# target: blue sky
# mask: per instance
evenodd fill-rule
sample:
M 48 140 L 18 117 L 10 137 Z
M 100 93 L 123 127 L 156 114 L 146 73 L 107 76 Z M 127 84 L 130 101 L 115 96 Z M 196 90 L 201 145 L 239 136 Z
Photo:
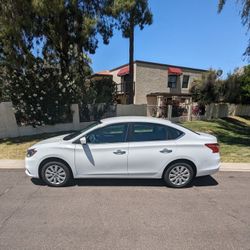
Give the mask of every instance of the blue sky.
M 135 59 L 170 64 L 208 69 L 209 68 L 222 69 L 225 75 L 233 69 L 247 64 L 242 55 L 244 52 L 248 42 L 248 37 L 246 34 L 246 28 L 242 26 L 239 14 L 240 9 L 235 0 L 228 0 L 221 14 L 217 13 L 218 0 L 149 0 L 149 4 L 154 16 L 153 25 L 145 27 L 142 31 L 136 28 L 135 35 Z M 114 36 L 111 39 L 109 45 L 103 45 L 100 40 L 99 47 L 94 55 L 91 55 L 92 61 L 92 67 L 95 72 L 106 69 L 110 69 L 128 62 L 128 39 L 122 38 L 120 31 L 116 31 Z

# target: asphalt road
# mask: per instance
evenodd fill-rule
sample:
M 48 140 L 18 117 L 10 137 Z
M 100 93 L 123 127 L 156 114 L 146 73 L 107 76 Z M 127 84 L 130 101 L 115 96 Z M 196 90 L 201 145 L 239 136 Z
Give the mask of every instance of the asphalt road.
M 159 180 L 85 180 L 77 181 L 76 185 L 65 188 L 49 188 L 36 181 L 32 181 L 20 170 L 0 170 L 0 249 L 26 249 L 109 249 L 193 249 L 250 249 L 250 173 L 236 172 L 221 172 L 211 177 L 198 178 L 189 188 L 179 190 L 168 188 Z

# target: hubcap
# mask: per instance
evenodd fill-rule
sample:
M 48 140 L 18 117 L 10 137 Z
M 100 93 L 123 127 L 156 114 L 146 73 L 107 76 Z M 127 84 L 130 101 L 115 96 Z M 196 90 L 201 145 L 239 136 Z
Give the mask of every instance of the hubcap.
M 175 185 L 179 186 L 184 184 L 188 182 L 190 178 L 190 170 L 185 166 L 176 166 L 171 170 L 169 174 L 169 178 L 170 182 L 174 184 Z
M 64 182 L 66 178 L 66 173 L 64 169 L 61 166 L 57 165 L 50 165 L 45 171 L 45 176 L 48 181 L 52 184 L 60 184 Z

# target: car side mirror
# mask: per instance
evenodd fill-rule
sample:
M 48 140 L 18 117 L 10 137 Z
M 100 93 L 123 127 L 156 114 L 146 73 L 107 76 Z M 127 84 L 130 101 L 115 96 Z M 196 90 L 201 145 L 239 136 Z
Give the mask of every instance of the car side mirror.
M 87 141 L 85 136 L 81 138 L 80 139 L 80 143 L 83 145 L 87 144 Z

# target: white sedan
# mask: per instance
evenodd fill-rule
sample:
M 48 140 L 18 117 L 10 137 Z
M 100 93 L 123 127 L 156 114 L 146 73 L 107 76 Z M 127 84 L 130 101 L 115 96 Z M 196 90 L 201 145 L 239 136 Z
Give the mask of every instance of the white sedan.
M 166 120 L 146 117 L 120 117 L 108 118 L 92 124 L 81 131 L 48 139 L 37 143 L 27 150 L 26 159 L 26 175 L 36 178 L 41 178 L 46 184 L 57 187 L 66 185 L 71 178 L 153 178 L 158 179 L 163 178 L 167 185 L 173 187 L 183 187 L 189 184 L 194 177 L 213 174 L 219 170 L 220 161 L 219 148 L 216 137 L 209 134 L 195 132 Z

